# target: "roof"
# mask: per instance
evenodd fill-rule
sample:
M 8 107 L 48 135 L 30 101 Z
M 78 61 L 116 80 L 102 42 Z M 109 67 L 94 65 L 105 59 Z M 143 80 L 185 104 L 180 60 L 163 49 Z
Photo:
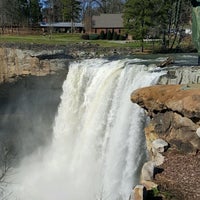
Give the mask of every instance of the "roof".
M 52 26 L 50 27 L 64 28 L 71 27 L 71 22 L 61 22 L 47 23 L 44 22 L 40 23 L 40 26 L 43 27 L 49 27 Z M 73 23 L 73 26 L 76 27 L 84 27 L 82 23 Z
M 93 28 L 121 28 L 125 27 L 123 25 L 123 21 L 122 14 L 102 14 L 98 16 L 93 16 L 92 19 L 92 24 Z

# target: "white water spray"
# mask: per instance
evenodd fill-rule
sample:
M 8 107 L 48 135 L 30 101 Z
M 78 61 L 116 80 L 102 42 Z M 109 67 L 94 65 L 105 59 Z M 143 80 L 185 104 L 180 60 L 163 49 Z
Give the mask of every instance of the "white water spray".
M 131 191 L 134 185 L 138 183 L 139 179 L 140 168 L 146 157 L 146 151 L 145 140 L 143 130 L 146 122 L 146 118 L 142 109 L 130 102 L 130 95 L 132 91 L 138 88 L 154 84 L 157 80 L 161 73 L 150 73 L 144 65 L 138 65 L 131 63 L 131 60 L 111 61 L 100 59 L 92 59 L 79 62 L 75 62 L 70 65 L 67 78 L 63 85 L 63 92 L 54 127 L 54 137 L 53 142 L 43 157 L 43 159 L 39 158 L 39 153 L 36 153 L 22 162 L 14 181 L 16 183 L 12 189 L 13 196 L 20 200 L 123 200 L 128 200 Z

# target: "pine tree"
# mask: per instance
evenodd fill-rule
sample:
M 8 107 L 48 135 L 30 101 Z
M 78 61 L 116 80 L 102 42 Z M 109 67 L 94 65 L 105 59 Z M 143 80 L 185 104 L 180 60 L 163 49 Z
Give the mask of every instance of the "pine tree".
M 39 23 L 42 19 L 42 16 L 38 2 L 38 0 L 30 0 L 29 5 L 29 18 L 30 18 L 29 20 L 32 26 L 38 25 L 38 21 Z
M 144 39 L 148 34 L 150 27 L 152 27 L 154 23 L 153 17 L 155 16 L 155 9 L 154 11 L 155 5 L 155 1 L 151 0 L 127 0 L 124 11 L 124 20 L 125 26 L 127 29 L 129 33 L 133 35 L 133 38 L 141 40 L 142 53 L 144 49 Z
M 142 52 L 143 50 L 143 39 L 150 35 L 157 35 L 163 34 L 163 46 L 166 48 L 172 49 L 175 43 L 180 43 L 181 39 L 179 33 L 179 37 L 177 34 L 188 21 L 189 20 L 188 13 L 189 8 L 188 0 L 127 0 L 124 11 L 124 23 L 128 33 L 133 35 L 133 39 L 140 39 L 142 46 Z M 172 34 L 173 31 L 176 34 Z
M 74 32 L 74 26 L 73 24 L 79 20 L 81 9 L 81 2 L 77 0 L 62 0 L 62 11 L 63 21 L 71 21 L 71 33 Z

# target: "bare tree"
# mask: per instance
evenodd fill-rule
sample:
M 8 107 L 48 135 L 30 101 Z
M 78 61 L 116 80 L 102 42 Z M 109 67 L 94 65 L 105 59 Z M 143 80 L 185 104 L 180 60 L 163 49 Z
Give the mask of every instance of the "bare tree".
M 12 194 L 6 191 L 6 187 L 10 184 L 11 184 L 9 180 L 12 175 L 13 175 L 13 171 L 12 171 L 16 156 L 16 153 L 13 147 L 7 143 L 3 142 L 1 142 L 0 145 L 0 199 L 3 200 L 8 199 L 8 197 Z
M 82 3 L 82 14 L 84 22 L 84 24 L 86 32 L 90 32 L 91 31 L 92 23 L 92 16 L 94 15 L 98 15 L 102 13 L 122 13 L 124 6 L 125 0 L 84 0 Z
M 122 0 L 94 0 L 94 1 L 98 6 L 101 13 L 121 13 L 123 11 L 123 7 L 125 2 Z

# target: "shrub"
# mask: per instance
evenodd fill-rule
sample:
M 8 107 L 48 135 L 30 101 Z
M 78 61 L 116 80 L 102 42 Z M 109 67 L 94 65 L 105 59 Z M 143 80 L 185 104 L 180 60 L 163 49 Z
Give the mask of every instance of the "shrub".
M 126 37 L 123 35 L 119 35 L 119 40 L 126 40 Z
M 103 39 L 102 40 L 106 38 L 106 36 L 103 30 L 102 30 L 99 36 L 99 39 Z
M 118 40 L 119 38 L 119 36 L 115 31 L 113 35 L 113 40 Z
M 107 38 L 108 40 L 112 40 L 112 34 L 110 30 L 107 32 Z
M 89 36 L 89 40 L 98 40 L 99 39 L 99 35 L 97 34 L 90 34 Z
M 89 40 L 89 35 L 87 34 L 83 34 L 81 37 L 81 39 L 88 40 Z

